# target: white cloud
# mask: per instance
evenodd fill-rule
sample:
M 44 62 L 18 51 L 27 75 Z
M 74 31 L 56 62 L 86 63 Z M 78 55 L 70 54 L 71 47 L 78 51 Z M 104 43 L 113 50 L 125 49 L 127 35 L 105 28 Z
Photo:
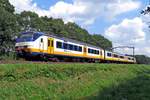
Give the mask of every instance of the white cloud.
M 133 0 L 113 0 L 115 1 L 107 4 L 107 6 L 104 2 L 104 7 L 105 5 L 104 10 L 105 11 L 107 12 L 105 13 L 104 14 L 104 15 L 110 18 L 116 17 L 115 16 L 129 11 L 134 10 L 140 7 L 141 3 L 140 5 L 140 2 L 137 2 Z
M 146 53 L 150 54 L 150 47 L 145 47 L 144 50 Z
M 35 2 L 34 4 L 32 0 L 9 0 L 10 2 L 15 8 L 16 13 L 19 13 L 23 11 L 32 11 L 37 13 L 38 14 L 40 15 L 38 16 L 44 16 L 49 14 L 49 11 L 39 8 Z
M 108 28 L 105 33 L 106 36 L 112 40 L 113 39 L 115 41 L 122 42 L 127 44 L 133 42 L 139 43 L 145 40 L 145 32 L 143 30 L 145 26 L 145 25 L 142 20 L 143 19 L 141 19 L 137 17 L 133 19 L 124 19 L 121 23 L 117 25 L 113 25 Z
M 105 32 L 105 36 L 111 40 L 113 41 L 115 47 L 116 46 L 135 46 L 136 54 L 142 54 L 149 55 L 150 57 L 150 45 L 149 47 L 150 42 L 148 37 L 150 37 L 150 34 L 148 32 L 148 26 L 146 22 L 144 21 L 145 17 L 145 16 L 143 17 L 138 17 L 131 19 L 125 19 L 119 24 L 115 24 L 109 27 Z M 131 53 L 131 50 L 126 50 L 126 53 Z
M 38 5 L 31 0 L 9 0 L 11 4 L 12 4 L 15 6 L 16 12 L 20 12 L 25 10 L 28 11 L 33 11 L 37 13 L 41 16 L 45 16 L 45 15 L 50 17 L 59 18 L 63 18 L 65 22 L 71 21 L 72 22 L 79 22 L 84 25 L 93 24 L 97 18 L 99 18 L 102 16 L 110 18 L 112 18 L 118 15 L 129 11 L 134 10 L 140 7 L 140 2 L 133 0 L 73 0 L 73 3 L 67 3 L 63 1 L 59 1 L 54 5 L 48 8 L 50 9 L 47 10 L 43 9 L 37 6 Z

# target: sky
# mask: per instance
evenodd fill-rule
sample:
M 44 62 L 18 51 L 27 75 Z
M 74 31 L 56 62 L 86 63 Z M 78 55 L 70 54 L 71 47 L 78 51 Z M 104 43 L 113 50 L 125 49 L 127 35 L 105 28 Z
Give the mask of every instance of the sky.
M 148 21 L 146 20 L 150 20 L 150 16 L 148 15 L 142 15 L 140 14 L 141 10 L 145 8 L 148 4 L 148 0 L 9 0 L 12 5 L 14 5 L 16 13 L 19 13 L 25 10 L 26 11 L 31 11 L 35 12 L 40 16 L 46 16 L 56 18 L 62 18 L 65 23 L 71 22 L 75 22 L 76 23 L 83 28 L 85 28 L 91 34 L 100 34 L 112 41 L 114 47 L 119 46 L 134 46 L 136 54 L 144 54 L 148 56 L 150 56 L 150 35 L 148 27 Z M 133 50 L 126 48 L 125 49 L 121 49 L 115 50 L 121 53 L 126 53 L 131 54 Z

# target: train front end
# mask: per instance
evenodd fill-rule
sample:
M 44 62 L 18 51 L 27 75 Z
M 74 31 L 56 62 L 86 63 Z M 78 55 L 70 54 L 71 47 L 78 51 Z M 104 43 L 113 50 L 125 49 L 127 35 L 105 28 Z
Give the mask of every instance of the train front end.
M 32 32 L 23 32 L 25 33 L 21 33 L 20 35 L 16 40 L 15 49 L 17 53 L 18 56 L 23 57 L 23 58 L 32 56 L 32 49 L 30 48 L 33 48 L 37 39 L 42 35 L 42 33 Z

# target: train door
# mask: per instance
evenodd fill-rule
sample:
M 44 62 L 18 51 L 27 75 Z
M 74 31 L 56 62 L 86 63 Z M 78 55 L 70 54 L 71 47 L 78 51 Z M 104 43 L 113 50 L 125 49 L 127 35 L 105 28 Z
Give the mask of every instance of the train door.
M 88 47 L 84 46 L 84 50 L 82 51 L 85 53 L 83 53 L 85 57 L 87 54 L 87 48 Z
M 100 58 L 103 62 L 105 59 L 105 50 L 100 49 Z
M 41 38 L 40 43 L 40 52 L 43 52 L 44 50 L 44 42 L 43 38 Z
M 99 51 L 100 58 L 102 59 L 103 57 L 103 53 L 101 49 Z
M 53 54 L 54 52 L 54 39 L 52 38 L 48 38 L 48 52 L 49 54 Z

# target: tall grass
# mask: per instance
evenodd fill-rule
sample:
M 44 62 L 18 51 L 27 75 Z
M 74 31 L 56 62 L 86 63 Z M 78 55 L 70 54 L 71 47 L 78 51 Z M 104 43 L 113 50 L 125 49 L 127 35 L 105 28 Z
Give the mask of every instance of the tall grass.
M 95 99 L 100 100 L 98 99 L 102 98 L 102 100 L 134 100 L 132 99 L 141 100 L 150 99 L 150 97 L 148 93 L 150 93 L 150 86 L 147 84 L 150 84 L 150 66 L 142 65 L 126 65 L 104 64 L 1 64 L 0 67 L 0 99 L 28 99 L 32 100 L 51 99 L 69 99 L 67 100 L 74 99 L 91 99 L 91 100 Z
M 14 52 L 9 52 L 6 54 L 1 54 L 0 56 L 0 60 L 14 60 L 18 59 L 17 54 Z

